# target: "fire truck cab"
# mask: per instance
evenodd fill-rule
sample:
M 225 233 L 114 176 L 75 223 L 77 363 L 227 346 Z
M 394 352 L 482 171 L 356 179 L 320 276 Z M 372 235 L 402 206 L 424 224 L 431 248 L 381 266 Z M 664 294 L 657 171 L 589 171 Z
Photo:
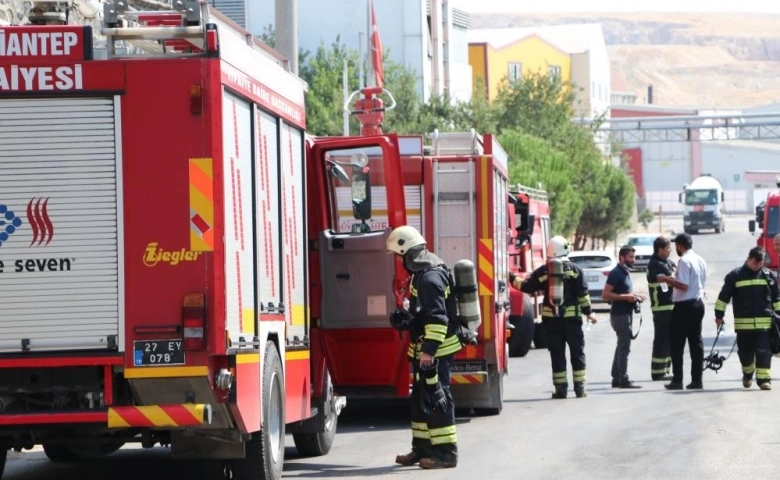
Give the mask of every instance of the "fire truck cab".
M 349 165 L 354 175 L 350 184 L 343 175 L 329 186 L 327 205 L 311 205 L 310 233 L 322 232 L 315 243 L 322 283 L 321 307 L 314 305 L 312 331 L 313 345 L 324 354 L 336 391 L 343 396 L 363 398 L 404 398 L 409 396 L 411 371 L 407 357 L 408 331 L 402 335 L 390 326 L 389 315 L 400 305 L 407 289 L 409 277 L 399 259 L 385 253 L 385 241 L 391 230 L 400 224 L 410 224 L 419 230 L 427 240 L 427 248 L 442 258 L 452 268 L 457 261 L 466 258 L 476 265 L 482 322 L 477 331 L 477 342 L 466 346 L 457 354 L 452 379 L 452 390 L 457 407 L 499 414 L 503 405 L 503 378 L 507 372 L 506 333 L 509 302 L 507 287 L 507 156 L 492 136 L 473 133 L 433 133 L 431 145 L 424 145 L 424 136 L 381 135 L 381 120 L 385 108 L 380 97 L 382 89 L 366 88 L 352 110 L 362 123 L 362 136 L 323 139 L 322 149 L 314 151 L 314 161 Z M 382 138 L 387 139 L 386 147 L 368 146 Z M 355 232 L 365 232 L 365 236 L 355 239 Z
M 757 226 L 760 230 L 757 245 L 765 249 L 767 256 L 765 260 L 765 266 L 776 271 L 780 268 L 778 261 L 779 252 L 775 250 L 773 239 L 780 231 L 780 190 L 768 192 L 766 199 L 757 205 L 755 209 L 755 220 L 749 220 L 749 231 L 754 234 Z M 780 188 L 780 176 L 777 180 L 777 187 Z
M 546 191 L 519 185 L 510 187 L 509 204 L 509 222 L 512 240 L 509 247 L 509 269 L 520 278 L 525 279 L 537 268 L 546 263 L 546 246 L 551 236 L 550 229 L 550 210 L 548 197 Z M 546 334 L 541 318 L 542 296 L 538 294 L 530 295 L 514 289 L 510 289 L 511 309 L 510 322 L 513 327 L 509 341 L 509 354 L 513 357 L 522 357 L 527 354 L 533 341 L 535 348 L 546 348 Z

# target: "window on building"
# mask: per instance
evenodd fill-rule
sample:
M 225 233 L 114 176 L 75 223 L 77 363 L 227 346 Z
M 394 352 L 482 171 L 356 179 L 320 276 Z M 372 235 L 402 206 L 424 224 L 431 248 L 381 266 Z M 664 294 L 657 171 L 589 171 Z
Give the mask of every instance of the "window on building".
M 557 65 L 550 65 L 548 68 L 548 72 L 551 78 L 556 80 L 560 80 L 561 78 L 561 67 Z
M 510 83 L 515 82 L 520 80 L 522 76 L 522 63 L 516 62 L 508 62 L 508 79 Z

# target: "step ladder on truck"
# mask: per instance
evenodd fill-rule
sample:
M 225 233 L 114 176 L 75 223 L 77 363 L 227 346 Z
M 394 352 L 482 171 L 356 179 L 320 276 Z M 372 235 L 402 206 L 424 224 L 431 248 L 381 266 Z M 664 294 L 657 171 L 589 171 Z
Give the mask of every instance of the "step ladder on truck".
M 426 147 L 424 135 L 394 136 L 400 156 L 396 160 L 401 170 L 400 177 L 386 175 L 384 187 L 371 187 L 368 197 L 373 205 L 369 219 L 356 219 L 353 187 L 345 184 L 336 186 L 330 206 L 330 223 L 315 228 L 329 227 L 342 242 L 326 252 L 322 245 L 335 245 L 330 238 L 321 238 L 323 289 L 328 292 L 323 301 L 323 309 L 331 311 L 331 323 L 321 322 L 312 326 L 312 338 L 322 344 L 336 390 L 347 397 L 364 398 L 406 398 L 410 392 L 410 366 L 407 359 L 408 333 L 401 335 L 389 325 L 389 315 L 400 304 L 407 291 L 409 277 L 398 260 L 378 253 L 385 251 L 384 240 L 399 220 L 395 215 L 405 213 L 406 221 L 424 234 L 429 249 L 441 257 L 452 268 L 458 260 L 467 259 L 476 266 L 482 324 L 472 326 L 476 341 L 466 346 L 457 354 L 452 377 L 452 390 L 457 409 L 475 409 L 481 413 L 498 414 L 503 407 L 503 379 L 507 372 L 507 324 L 509 301 L 506 282 L 508 229 L 507 204 L 507 156 L 493 136 L 473 133 L 434 133 Z M 349 147 L 379 136 L 384 112 L 395 106 L 391 95 L 381 88 L 369 87 L 353 94 L 344 106 L 346 110 L 356 115 L 361 124 L 361 136 L 337 137 L 344 146 L 344 155 L 356 150 Z M 362 152 L 371 176 L 378 175 L 388 157 L 378 150 Z M 397 212 L 389 189 L 402 189 L 404 212 Z M 368 246 L 368 237 L 352 241 L 350 233 L 366 229 L 376 237 Z M 391 105 L 385 108 L 382 95 L 390 97 Z M 353 106 L 349 103 L 359 93 L 360 97 Z
M 204 2 L 175 2 L 169 11 L 136 11 L 121 1 L 106 3 L 103 20 L 107 51 L 98 60 L 90 27 L 73 25 L 31 25 L 2 27 L 5 48 L 0 60 L 0 177 L 7 179 L 0 191 L 0 425 L 0 473 L 9 449 L 19 451 L 41 445 L 52 461 L 78 461 L 108 454 L 131 441 L 143 446 L 168 445 L 174 458 L 211 459 L 201 478 L 280 479 L 285 450 L 285 433 L 292 433 L 299 454 L 323 455 L 331 448 L 344 398 L 336 395 L 329 366 L 312 329 L 340 321 L 321 309 L 323 296 L 318 245 L 337 249 L 375 241 L 371 234 L 353 233 L 344 241 L 307 224 L 334 201 L 325 191 L 336 182 L 352 182 L 348 156 L 338 156 L 344 144 L 305 136 L 304 83 L 286 69 L 286 60 Z M 391 226 L 406 223 L 396 138 L 377 136 L 350 143 L 351 150 L 381 151 L 386 163 L 376 166 L 375 189 L 390 193 Z

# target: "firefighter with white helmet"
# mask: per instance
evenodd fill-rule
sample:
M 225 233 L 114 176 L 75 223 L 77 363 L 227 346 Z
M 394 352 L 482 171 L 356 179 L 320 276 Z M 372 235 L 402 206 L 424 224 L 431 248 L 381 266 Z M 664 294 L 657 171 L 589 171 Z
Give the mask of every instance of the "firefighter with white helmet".
M 411 396 L 412 452 L 396 456 L 396 463 L 408 466 L 417 464 L 424 469 L 452 468 L 457 465 L 457 443 L 453 400 L 450 390 L 451 369 L 455 354 L 461 347 L 456 316 L 451 274 L 444 261 L 427 250 L 425 238 L 412 226 L 402 226 L 393 230 L 387 238 L 386 247 L 388 253 L 394 253 L 402 257 L 404 266 L 412 275 L 410 286 L 409 310 L 400 308 L 391 315 L 391 323 L 396 328 L 409 330 L 411 342 L 408 349 L 408 356 L 412 364 L 415 379 Z
M 566 351 L 566 344 L 570 347 L 574 389 L 576 397 L 586 397 L 586 369 L 582 315 L 587 315 L 588 321 L 594 323 L 598 320 L 592 312 L 588 288 L 582 269 L 568 259 L 570 247 L 568 240 L 561 236 L 554 236 L 547 244 L 547 264 L 539 267 L 524 282 L 510 271 L 509 277 L 510 283 L 515 287 L 526 293 L 532 294 L 541 291 L 545 292 L 541 318 L 546 326 L 548 346 L 551 358 L 553 382 L 554 387 L 553 398 L 567 398 L 568 382 Z

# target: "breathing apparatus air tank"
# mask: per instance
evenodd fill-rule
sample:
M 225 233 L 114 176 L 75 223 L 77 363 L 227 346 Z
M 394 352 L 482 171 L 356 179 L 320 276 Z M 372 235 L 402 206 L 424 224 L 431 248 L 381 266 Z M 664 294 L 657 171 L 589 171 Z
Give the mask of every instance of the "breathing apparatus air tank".
M 475 332 L 482 322 L 480 309 L 475 266 L 471 261 L 464 259 L 457 262 L 453 267 L 456 286 L 456 300 L 458 308 L 458 321 L 471 332 Z
M 561 307 L 564 301 L 564 286 L 565 282 L 564 265 L 561 258 L 552 257 L 547 259 L 548 291 L 547 293 L 549 301 L 553 307 L 553 314 L 556 318 L 562 316 Z

